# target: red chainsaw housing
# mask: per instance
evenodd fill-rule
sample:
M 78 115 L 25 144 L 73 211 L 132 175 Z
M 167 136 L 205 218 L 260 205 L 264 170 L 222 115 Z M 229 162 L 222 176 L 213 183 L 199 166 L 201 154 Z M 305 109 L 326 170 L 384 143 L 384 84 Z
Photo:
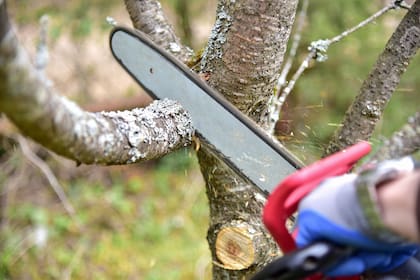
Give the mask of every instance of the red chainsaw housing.
M 350 170 L 357 161 L 370 152 L 371 148 L 370 144 L 364 141 L 351 146 L 346 149 L 322 159 L 295 172 L 284 179 L 269 196 L 263 212 L 263 220 L 265 225 L 272 235 L 284 253 L 290 252 L 296 249 L 296 244 L 292 235 L 286 227 L 286 221 L 292 214 L 296 212 L 300 200 L 327 178 L 344 174 Z M 355 277 L 342 277 L 333 279 L 359 279 L 359 276 Z M 319 275 L 306 279 L 321 279 Z

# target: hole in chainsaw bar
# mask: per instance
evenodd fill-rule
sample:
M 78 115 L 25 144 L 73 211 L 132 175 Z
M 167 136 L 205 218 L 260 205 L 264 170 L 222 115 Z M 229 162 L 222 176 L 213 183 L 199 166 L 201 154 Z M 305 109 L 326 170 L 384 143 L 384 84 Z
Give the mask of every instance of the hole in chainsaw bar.
M 154 72 L 153 68 L 150 68 L 149 71 L 152 75 Z

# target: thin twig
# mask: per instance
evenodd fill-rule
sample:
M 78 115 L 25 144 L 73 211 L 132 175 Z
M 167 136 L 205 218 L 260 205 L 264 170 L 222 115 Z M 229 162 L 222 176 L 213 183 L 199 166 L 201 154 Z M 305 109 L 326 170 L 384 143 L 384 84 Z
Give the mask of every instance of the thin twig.
M 49 17 L 47 15 L 43 15 L 40 19 L 40 23 L 39 40 L 37 46 L 37 50 L 35 60 L 35 67 L 37 70 L 38 74 L 43 82 L 48 86 L 51 86 L 52 82 L 48 79 L 45 73 L 45 70 L 49 61 L 49 55 L 47 42 L 48 34 Z
M 403 1 L 392 1 L 392 2 L 368 18 L 364 20 L 355 26 L 348 29 L 336 36 L 332 38 L 328 39 L 319 40 L 312 42 L 308 48 L 309 52 L 302 62 L 298 69 L 294 74 L 287 84 L 287 86 L 283 89 L 274 102 L 277 107 L 275 110 L 276 112 L 280 112 L 283 105 L 288 96 L 293 89 L 297 81 L 307 68 L 309 67 L 310 61 L 314 59 L 321 62 L 327 59 L 326 51 L 327 52 L 330 45 L 336 43 L 340 41 L 344 38 L 375 20 L 390 10 L 400 8 L 400 7 L 405 8 L 401 2 Z
M 389 4 L 368 18 L 361 22 L 355 26 L 330 39 L 328 40 L 330 45 L 334 43 L 336 43 L 340 41 L 345 37 L 370 23 L 378 18 L 390 10 L 395 9 L 397 4 L 394 2 Z
M 60 278 L 64 280 L 68 280 L 72 279 L 72 274 L 74 270 L 77 266 L 81 259 L 81 258 L 86 251 L 87 250 L 87 246 L 85 242 L 83 242 L 77 249 L 74 254 L 69 264 L 66 268 L 62 274 L 62 278 Z
M 75 211 L 73 207 L 67 198 L 61 186 L 51 170 L 48 165 L 37 156 L 30 148 L 26 139 L 19 135 L 18 135 L 17 139 L 20 145 L 21 149 L 23 153 L 30 162 L 40 169 L 47 179 L 55 192 L 63 204 L 64 207 L 70 216 L 74 217 Z M 49 60 L 48 45 L 47 46 L 48 30 L 49 18 L 47 15 L 43 15 L 40 19 L 39 41 L 37 46 L 37 50 L 35 60 L 35 67 L 37 70 L 38 74 L 45 85 L 49 86 L 51 83 L 45 74 L 45 70 L 48 64 Z
M 26 158 L 34 165 L 39 168 L 46 178 L 62 203 L 64 208 L 71 217 L 75 217 L 75 212 L 74 208 L 67 198 L 60 184 L 55 176 L 47 164 L 36 155 L 31 149 L 28 144 L 27 140 L 20 135 L 18 135 L 17 138 L 22 151 Z
M 29 230 L 28 234 L 21 239 L 12 250 L 9 254 L 14 257 L 11 258 L 10 265 L 12 266 L 16 263 L 32 248 L 36 246 L 40 247 L 45 246 L 45 244 L 47 236 L 46 228 L 41 226 L 42 227 L 39 226 L 34 229 Z M 38 239 L 39 239 L 39 230 L 43 231 L 41 239 L 41 243 Z
M 304 0 L 300 9 L 296 24 L 296 29 L 293 36 L 292 43 L 287 59 L 281 72 L 277 84 L 274 95 L 270 101 L 269 118 L 269 129 L 272 135 L 274 131 L 275 125 L 279 118 L 281 106 L 278 106 L 279 93 L 282 92 L 282 88 L 285 86 L 287 77 L 293 64 L 293 62 L 296 56 L 297 50 L 300 44 L 301 36 L 306 18 L 309 4 L 309 0 Z
M 17 243 L 12 252 L 9 253 L 12 255 L 16 255 L 12 258 L 11 259 L 10 264 L 11 266 L 15 264 L 20 259 L 25 255 L 28 250 L 32 248 L 35 244 L 32 242 L 31 241 L 33 233 L 34 232 L 31 232 L 25 236 Z
M 0 166 L 3 174 L 7 176 L 0 189 L 0 231 L 5 228 L 8 223 L 8 218 L 7 211 L 9 203 L 10 198 L 13 197 L 12 192 L 16 190 L 17 187 L 23 178 L 26 178 L 25 173 L 23 168 L 16 169 L 15 162 L 15 158 L 11 154 L 10 158 L 1 165 Z M 13 171 L 16 171 L 16 174 L 11 175 Z
M 307 68 L 309 67 L 310 61 L 314 58 L 315 52 L 311 51 L 305 58 L 301 64 L 288 83 L 288 84 L 283 90 L 281 94 L 278 99 L 278 104 L 280 107 L 280 111 L 286 99 L 294 87 L 296 82 Z
M 286 79 L 289 73 L 298 49 L 301 40 L 302 34 L 303 29 L 307 14 L 309 4 L 309 0 L 303 0 L 302 7 L 299 13 L 296 25 L 296 30 L 293 37 L 293 40 L 288 57 L 285 63 L 277 83 L 277 95 L 280 90 L 286 83 Z

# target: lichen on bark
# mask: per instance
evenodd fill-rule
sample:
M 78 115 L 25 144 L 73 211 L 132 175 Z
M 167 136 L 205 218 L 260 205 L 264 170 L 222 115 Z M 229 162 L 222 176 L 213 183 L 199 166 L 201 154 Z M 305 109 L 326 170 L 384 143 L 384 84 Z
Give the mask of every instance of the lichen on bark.
M 390 138 L 386 140 L 374 154 L 370 160 L 379 162 L 387 159 L 398 158 L 416 153 L 420 150 L 420 112 L 416 112 L 413 116 L 410 116 L 407 122 L 400 130 L 395 132 Z
M 129 111 L 92 113 L 82 110 L 78 105 L 55 92 L 53 88 L 47 85 L 33 66 L 27 54 L 11 28 L 2 31 L 0 45 L 0 112 L 5 113 L 12 122 L 26 135 L 55 152 L 78 162 L 90 164 L 96 163 L 103 164 L 126 164 L 160 157 L 180 147 L 187 145 L 191 142 L 194 131 L 189 114 L 176 102 L 167 100 L 157 101 L 145 109 L 136 109 Z M 7 22 L 7 14 L 2 12 L 5 5 L 1 5 L 1 22 Z
M 188 47 L 183 45 L 170 24 L 165 15 L 159 2 L 155 0 L 124 0 L 128 12 L 132 21 L 134 28 L 135 28 L 145 33 L 158 45 L 165 49 L 184 63 L 188 61 L 193 55 L 193 51 Z
M 208 78 L 208 83 L 224 95 L 228 100 L 262 126 L 266 127 L 268 101 L 273 92 L 286 49 L 296 11 L 297 1 L 291 1 L 277 0 L 273 1 L 249 0 L 233 1 L 221 0 L 218 5 L 216 16 L 216 22 L 214 26 L 202 59 L 201 70 Z

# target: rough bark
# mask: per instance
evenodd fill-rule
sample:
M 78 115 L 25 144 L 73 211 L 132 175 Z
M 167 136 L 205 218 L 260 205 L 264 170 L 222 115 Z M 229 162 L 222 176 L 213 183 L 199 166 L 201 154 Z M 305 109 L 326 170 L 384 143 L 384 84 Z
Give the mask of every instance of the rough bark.
M 223 0 L 218 3 L 216 23 L 213 28 L 207 47 L 203 56 L 201 68 L 207 79 L 209 84 L 223 94 L 233 104 L 260 124 L 265 126 L 267 121 L 267 115 L 268 99 L 273 93 L 275 85 L 279 76 L 279 72 L 296 12 L 297 1 L 284 1 L 280 0 L 266 1 L 242 1 L 229 1 Z
M 216 20 L 206 49 L 202 57 L 201 71 L 209 84 L 223 94 L 228 100 L 265 128 L 267 122 L 267 108 L 269 98 L 273 92 L 279 73 L 296 10 L 297 1 L 257 1 L 253 0 L 227 1 L 221 0 L 218 5 Z M 205 180 L 210 209 L 210 227 L 208 233 L 208 239 L 213 259 L 213 279 L 244 279 L 278 254 L 278 249 L 266 232 L 261 220 L 261 210 L 266 198 L 253 185 L 242 179 L 226 166 L 221 158 L 204 145 L 198 152 L 199 163 Z
M 386 159 L 397 158 L 408 155 L 414 154 L 420 150 L 420 112 L 416 112 L 414 115 L 409 118 L 407 123 L 398 131 L 393 134 L 391 138 L 387 139 L 371 159 L 373 161 L 381 161 Z
M 360 140 L 368 140 L 374 131 L 376 123 L 380 120 L 384 110 L 397 86 L 403 74 L 420 46 L 420 0 L 417 0 L 412 7 L 407 13 L 386 45 L 384 50 L 367 78 L 362 85 L 358 95 L 348 110 L 342 123 L 342 127 L 336 132 L 326 150 L 326 154 L 330 154 L 334 152 L 342 149 Z
M 141 161 L 159 157 L 177 148 L 187 145 L 191 142 L 193 131 L 192 123 L 189 115 L 175 102 L 167 100 L 160 102 L 156 102 L 146 109 L 134 109 L 130 111 L 92 113 L 84 111 L 74 103 L 59 95 L 50 87 L 45 84 L 38 73 L 32 65 L 24 49 L 20 46 L 17 38 L 12 29 L 2 27 L 9 26 L 4 1 L 0 6 L 0 21 L 2 25 L 0 32 L 0 112 L 5 113 L 14 124 L 25 134 L 46 147 L 59 154 L 75 160 L 80 163 L 123 164 Z
M 82 162 L 101 162 L 97 155 L 111 157 L 111 162 L 120 160 L 120 163 L 133 161 L 133 151 L 136 156 L 146 152 L 145 159 L 171 151 L 160 148 L 164 146 L 174 148 L 189 143 L 192 132 L 191 123 L 188 116 L 178 105 L 168 101 L 156 103 L 147 109 L 126 112 L 92 113 L 85 112 L 72 103 L 54 94 L 51 88 L 45 87 L 39 80 L 22 49 L 13 45 L 18 42 L 8 31 L 2 14 L 5 8 L 0 0 L 0 108 L 25 132 L 51 149 Z M 201 64 L 203 76 L 207 78 L 210 85 L 217 89 L 242 111 L 248 114 L 256 121 L 265 127 L 268 100 L 273 91 L 282 61 L 298 1 L 274 0 L 269 1 L 255 0 L 219 0 L 217 19 Z M 206 184 L 210 207 L 211 221 L 208 237 L 214 262 L 213 279 L 244 279 L 278 254 L 278 249 L 261 224 L 261 210 L 266 198 L 249 182 L 236 175 L 213 150 L 203 145 L 198 153 L 201 168 Z M 124 0 L 135 26 L 151 36 L 153 40 L 185 62 L 184 49 L 168 24 L 156 0 Z M 85 157 L 83 148 L 92 155 Z M 408 32 L 406 38 L 416 33 Z M 81 145 L 83 152 L 78 151 Z
M 198 152 L 198 156 L 202 173 L 206 183 L 206 188 L 210 210 L 210 225 L 207 237 L 212 255 L 213 263 L 213 279 L 244 279 L 255 272 L 279 254 L 278 248 L 261 223 L 261 210 L 266 201 L 266 196 L 258 191 L 251 183 L 234 174 L 230 168 L 210 148 L 203 146 Z
M 132 21 L 134 28 L 138 29 L 147 34 L 157 44 L 171 53 L 184 63 L 188 61 L 193 56 L 193 51 L 188 47 L 183 45 L 175 33 L 172 27 L 168 21 L 163 11 L 159 2 L 154 0 L 124 0 L 128 12 Z

